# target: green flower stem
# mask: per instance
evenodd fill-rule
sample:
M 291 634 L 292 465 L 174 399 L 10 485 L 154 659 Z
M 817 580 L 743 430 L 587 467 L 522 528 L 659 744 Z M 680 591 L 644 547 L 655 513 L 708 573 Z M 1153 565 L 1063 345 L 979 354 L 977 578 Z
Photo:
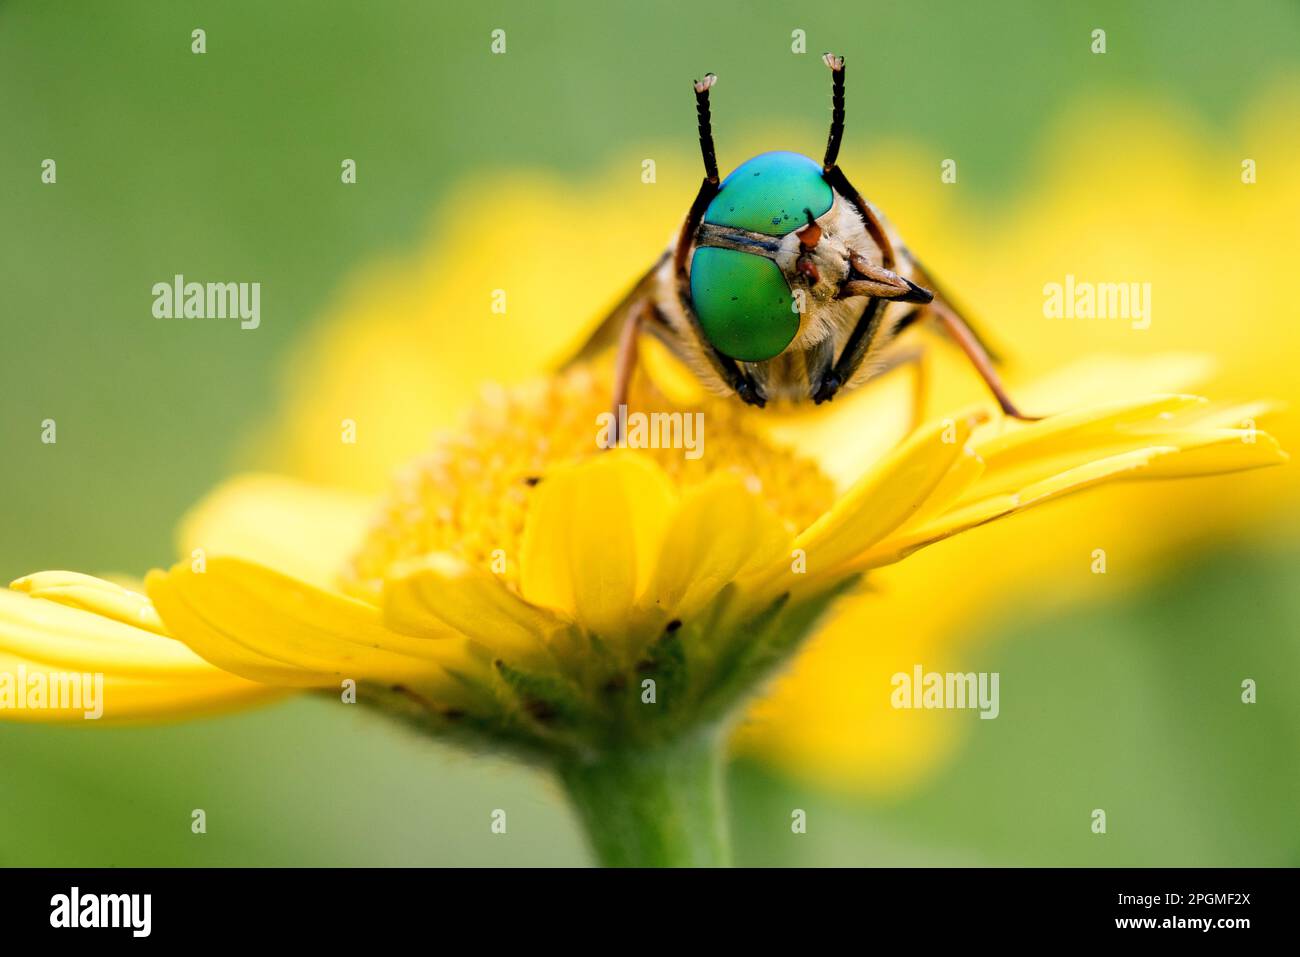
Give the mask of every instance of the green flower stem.
M 722 786 L 724 750 L 721 734 L 708 733 L 638 747 L 628 746 L 584 760 L 570 759 L 558 765 L 558 773 L 584 826 L 599 864 L 606 866 L 727 866 L 730 860 Z

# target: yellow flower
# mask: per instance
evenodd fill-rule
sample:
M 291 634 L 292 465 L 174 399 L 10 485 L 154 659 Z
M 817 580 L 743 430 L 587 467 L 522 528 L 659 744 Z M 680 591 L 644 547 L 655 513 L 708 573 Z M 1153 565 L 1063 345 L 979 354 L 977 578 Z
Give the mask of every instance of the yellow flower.
M 1300 442 L 1300 392 L 1292 358 L 1300 344 L 1288 274 L 1291 252 L 1300 241 L 1300 166 L 1276 161 L 1300 149 L 1295 85 L 1261 96 L 1229 136 L 1209 139 L 1164 103 L 1131 98 L 1081 103 L 1047 131 L 1020 192 L 998 206 L 972 203 L 967 189 L 937 184 L 934 155 L 913 143 L 847 138 L 843 155 L 856 184 L 889 213 L 915 249 L 963 301 L 1010 361 L 1005 373 L 1017 398 L 1031 409 L 1053 411 L 1146 393 L 1189 390 L 1224 396 L 1264 395 L 1280 400 L 1267 425 L 1285 448 Z M 377 493 L 387 480 L 391 463 L 416 455 L 432 429 L 455 422 L 484 381 L 516 382 L 564 354 L 657 252 L 683 212 L 670 196 L 690 196 L 698 183 L 698 157 L 679 145 L 638 151 L 658 158 L 659 184 L 649 188 L 620 170 L 640 168 L 632 157 L 578 186 L 520 173 L 493 176 L 491 189 L 467 189 L 438 216 L 436 237 L 414 257 L 358 279 L 299 355 L 281 414 L 249 450 L 249 460 L 315 482 Z M 840 602 L 808 651 L 755 707 L 735 743 L 742 751 L 836 784 L 889 792 L 912 786 L 954 747 L 961 723 L 941 714 L 921 722 L 864 688 L 888 688 L 889 676 L 922 660 L 942 670 L 969 671 L 972 640 L 996 617 L 1048 593 L 1061 601 L 1138 588 L 1166 562 L 1225 535 L 1252 537 L 1286 535 L 1300 519 L 1296 480 L 1288 467 L 1252 477 L 1248 495 L 1230 477 L 1181 483 L 1124 483 L 966 535 L 871 575 L 871 591 Z M 762 421 L 755 427 L 811 457 L 842 488 L 899 438 L 898 417 L 868 415 L 872 403 L 904 400 L 910 385 L 900 376 L 779 428 Z M 1070 274 L 1091 281 L 1150 281 L 1154 320 L 1142 331 L 1125 322 L 1044 319 L 1042 285 Z M 982 400 L 982 388 L 956 351 L 938 342 L 931 350 L 927 419 Z M 727 149 L 737 157 L 799 140 L 787 128 Z M 1091 576 L 1087 557 L 1098 546 L 1123 563 L 1124 575 Z M 445 237 L 470 233 L 483 255 L 466 258 Z M 1259 182 L 1240 180 L 1242 155 L 1259 158 Z M 500 287 L 510 296 L 506 314 L 489 311 L 490 292 Z M 357 445 L 337 441 L 342 418 L 357 422 Z M 518 235 L 546 236 L 525 256 L 514 255 Z M 1127 358 L 1079 366 L 1076 357 L 1099 353 Z M 1042 370 L 1062 367 L 1074 371 L 1044 380 Z M 1176 354 L 1213 355 L 1215 360 L 1164 358 Z M 601 223 L 601 242 L 591 242 L 591 222 Z

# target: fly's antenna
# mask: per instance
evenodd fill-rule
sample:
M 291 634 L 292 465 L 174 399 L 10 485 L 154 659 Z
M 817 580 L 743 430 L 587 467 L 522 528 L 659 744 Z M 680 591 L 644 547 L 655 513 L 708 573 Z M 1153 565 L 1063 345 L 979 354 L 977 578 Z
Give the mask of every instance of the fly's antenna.
M 844 71 L 845 65 L 844 58 L 828 52 L 823 55 L 823 60 L 832 72 L 833 85 L 832 98 L 832 120 L 823 165 L 824 171 L 829 172 L 836 164 L 843 134 L 845 118 L 845 101 L 844 90 L 845 78 Z
M 698 122 L 699 143 L 705 168 L 705 177 L 678 235 L 673 258 L 674 270 L 683 281 L 687 274 L 687 260 L 698 230 L 711 200 L 717 195 L 720 189 L 717 163 L 712 135 L 709 99 L 709 91 L 717 81 L 716 75 L 708 72 L 702 80 L 694 80 Z
M 709 98 L 709 91 L 717 81 L 716 75 L 708 72 L 703 79 L 694 81 L 697 111 L 699 140 L 706 176 L 709 183 L 716 185 L 719 181 L 718 169 L 712 134 Z

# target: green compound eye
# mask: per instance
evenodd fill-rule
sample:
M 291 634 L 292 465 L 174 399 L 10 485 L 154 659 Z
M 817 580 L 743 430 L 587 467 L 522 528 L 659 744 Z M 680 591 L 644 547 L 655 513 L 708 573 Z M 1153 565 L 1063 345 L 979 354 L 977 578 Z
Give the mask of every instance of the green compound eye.
M 690 271 L 691 298 L 705 336 L 718 351 L 739 361 L 756 362 L 773 358 L 784 350 L 798 331 L 799 317 L 793 306 L 793 297 L 784 276 L 773 260 L 748 253 L 713 247 L 700 247 L 695 250 Z
M 823 178 L 820 165 L 808 157 L 792 152 L 778 151 L 761 154 L 747 161 L 733 171 L 721 184 L 720 191 L 706 210 L 704 223 L 738 228 L 773 236 L 782 236 L 806 224 L 805 208 L 816 218 L 830 210 L 834 194 Z

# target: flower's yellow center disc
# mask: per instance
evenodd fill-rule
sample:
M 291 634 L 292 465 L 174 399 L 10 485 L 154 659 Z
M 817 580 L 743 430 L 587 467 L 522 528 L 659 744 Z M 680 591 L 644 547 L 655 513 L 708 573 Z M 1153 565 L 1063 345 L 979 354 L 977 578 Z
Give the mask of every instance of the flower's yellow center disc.
M 600 415 L 609 412 L 612 390 L 610 368 L 581 366 L 558 376 L 513 388 L 491 390 L 473 409 L 462 430 L 439 441 L 431 453 L 399 472 L 382 514 L 351 563 L 352 587 L 373 594 L 394 562 L 433 552 L 451 551 L 471 563 L 497 571 L 508 583 L 517 583 L 518 555 L 531 493 L 552 467 L 602 453 L 597 443 L 602 430 Z M 745 422 L 747 411 L 732 399 L 707 399 L 697 408 L 674 404 L 638 374 L 628 402 L 629 415 L 661 413 L 701 414 L 700 456 L 691 458 L 683 448 L 643 449 L 681 489 L 703 481 L 713 471 L 732 470 L 796 530 L 807 526 L 829 507 L 835 497 L 832 483 L 814 464 L 764 442 Z

